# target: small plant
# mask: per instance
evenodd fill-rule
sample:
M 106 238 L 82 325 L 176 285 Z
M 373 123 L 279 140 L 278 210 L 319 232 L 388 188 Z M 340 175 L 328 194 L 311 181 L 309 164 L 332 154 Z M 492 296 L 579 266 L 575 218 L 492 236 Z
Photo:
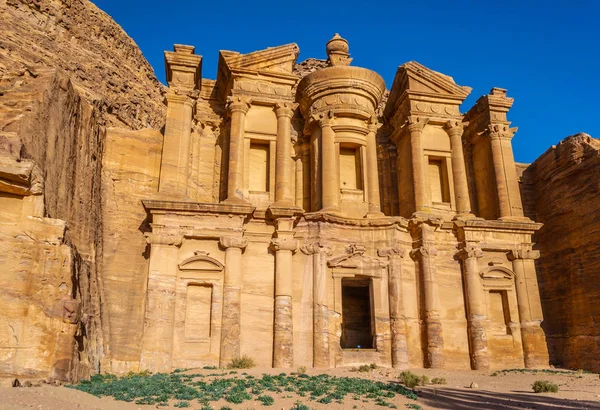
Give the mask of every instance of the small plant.
M 190 403 L 187 401 L 182 401 L 175 404 L 174 405 L 175 408 L 185 408 L 190 407 Z
M 370 365 L 362 365 L 357 368 L 358 373 L 359 372 L 370 372 L 372 369 Z
M 419 376 L 409 371 L 404 371 L 399 375 L 400 382 L 409 388 L 413 389 L 419 385 L 424 385 L 429 382 L 429 378 L 425 375 Z
M 248 369 L 256 366 L 254 359 L 246 355 L 244 355 L 240 357 L 234 358 L 228 363 L 227 368 L 230 369 Z
M 262 395 L 258 397 L 258 399 L 264 406 L 268 406 L 273 405 L 275 401 L 273 398 L 273 397 L 266 395 Z
M 445 378 L 436 378 L 438 377 L 431 379 L 431 383 L 435 385 L 442 385 L 447 384 L 447 382 Z
M 232 410 L 232 408 L 228 406 L 223 406 L 219 409 L 222 410 Z
M 542 393 L 549 392 L 554 393 L 558 392 L 558 385 L 550 382 L 546 380 L 537 380 L 532 386 L 533 391 L 536 393 Z
M 374 363 L 372 363 L 369 365 L 370 369 L 374 370 L 378 368 L 378 365 Z
M 305 366 L 299 366 L 297 370 L 297 374 L 303 375 L 301 374 L 306 374 L 307 370 L 307 367 Z
M 289 410 L 310 410 L 309 407 L 303 404 L 299 401 L 297 401 L 293 407 Z
M 406 407 L 415 410 L 420 410 L 423 408 L 419 405 L 414 403 L 408 403 L 410 404 L 405 404 Z

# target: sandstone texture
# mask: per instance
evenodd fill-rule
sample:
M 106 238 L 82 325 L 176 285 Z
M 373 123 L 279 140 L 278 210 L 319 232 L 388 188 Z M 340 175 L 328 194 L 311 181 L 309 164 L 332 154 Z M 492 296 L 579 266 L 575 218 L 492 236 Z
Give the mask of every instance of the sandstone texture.
M 131 160 L 142 157 L 150 170 L 152 146 L 161 144 L 160 134 L 144 127 L 161 128 L 164 122 L 163 89 L 135 44 L 110 17 L 87 1 L 9 1 L 0 2 L 0 221 L 0 242 L 3 273 L 0 303 L 0 374 L 6 380 L 13 378 L 55 378 L 61 380 L 85 378 L 109 365 L 110 309 L 102 302 L 123 288 L 108 279 L 111 289 L 104 290 L 102 270 L 104 256 L 108 256 L 107 271 L 112 272 L 121 259 L 111 257 L 110 249 L 119 249 L 121 236 L 127 237 L 129 251 L 137 257 L 124 260 L 122 270 L 137 262 L 143 273 L 145 242 L 138 222 L 122 235 L 125 224 L 113 222 L 129 212 L 137 212 L 143 221 L 144 211 L 135 195 L 125 195 L 116 202 L 110 193 L 136 188 L 143 193 L 144 175 L 153 173 L 145 170 L 140 180 L 137 169 L 127 167 L 127 160 L 119 159 L 120 154 Z M 126 142 L 136 138 L 151 148 Z M 115 161 L 121 164 L 119 172 L 112 172 Z M 104 235 L 109 250 L 103 251 Z M 115 142 L 121 151 L 115 155 Z M 137 242 L 130 237 L 137 232 Z
M 546 333 L 551 361 L 554 365 L 593 371 L 600 371 L 600 228 L 600 141 L 583 132 L 569 137 L 547 151 L 523 172 L 522 183 L 526 191 L 525 198 L 529 197 L 531 212 L 544 225 L 538 232 L 536 237 L 537 247 L 543 256 L 536 262 L 544 316 L 543 327 Z

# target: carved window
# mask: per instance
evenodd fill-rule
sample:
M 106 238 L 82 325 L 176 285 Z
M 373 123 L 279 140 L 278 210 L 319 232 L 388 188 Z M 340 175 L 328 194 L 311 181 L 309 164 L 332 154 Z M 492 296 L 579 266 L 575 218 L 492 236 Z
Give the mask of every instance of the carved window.
M 491 323 L 492 331 L 497 334 L 509 334 L 510 313 L 507 292 L 503 290 L 489 290 L 489 316 Z
M 249 190 L 252 192 L 269 192 L 270 178 L 269 174 L 270 166 L 270 152 L 268 141 L 252 141 L 250 145 L 249 164 Z
M 340 177 L 341 189 L 363 190 L 362 183 L 361 166 L 360 149 L 357 147 L 350 147 L 340 146 Z
M 344 278 L 342 281 L 342 333 L 340 341 L 342 348 L 354 349 L 358 348 L 365 349 L 373 349 L 372 312 L 371 280 L 364 278 Z
M 205 285 L 189 284 L 187 288 L 185 323 L 185 337 L 186 341 L 199 341 L 208 340 L 211 335 L 211 322 L 212 300 L 213 289 L 212 285 Z
M 448 177 L 447 167 L 445 158 L 429 157 L 428 170 L 431 194 L 431 199 L 433 203 L 450 203 L 450 197 Z

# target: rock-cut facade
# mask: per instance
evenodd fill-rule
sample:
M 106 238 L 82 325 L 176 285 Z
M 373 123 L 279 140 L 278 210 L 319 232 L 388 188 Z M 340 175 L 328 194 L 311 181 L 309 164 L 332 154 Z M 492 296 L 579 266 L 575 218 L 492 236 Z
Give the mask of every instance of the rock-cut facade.
M 459 108 L 472 89 L 456 84 L 452 78 L 412 61 L 399 66 L 390 91 L 378 73 L 352 65 L 347 41 L 337 35 L 327 43 L 327 61 L 314 60 L 296 65 L 299 49 L 294 43 L 245 54 L 221 50 L 216 80 L 202 79 L 202 59 L 191 46 L 178 45 L 164 55 L 168 82 L 167 109 L 157 189 L 141 198 L 146 215 L 133 222 L 146 232 L 148 263 L 139 303 L 133 310 L 142 321 L 137 344 L 140 353 L 120 362 L 113 359 L 113 370 L 147 369 L 154 372 L 205 366 L 223 366 L 240 355 L 250 355 L 260 365 L 286 369 L 301 365 L 323 368 L 370 363 L 397 368 L 421 367 L 461 369 L 534 368 L 549 365 L 538 286 L 532 237 L 542 225 L 524 216 L 511 140 L 516 131 L 506 117 L 513 103 L 504 89 L 494 88 L 464 114 Z

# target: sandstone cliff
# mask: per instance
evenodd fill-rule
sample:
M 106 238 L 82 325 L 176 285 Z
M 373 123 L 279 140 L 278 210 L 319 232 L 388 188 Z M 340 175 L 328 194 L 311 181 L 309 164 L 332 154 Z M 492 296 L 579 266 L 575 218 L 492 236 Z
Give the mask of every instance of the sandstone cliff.
M 546 333 L 551 360 L 554 364 L 575 369 L 600 371 L 600 199 L 600 140 L 582 133 L 569 137 L 547 151 L 525 170 L 521 181 L 527 215 L 544 224 L 535 239 L 542 256 L 537 262 L 539 286 L 544 312 L 543 327 Z
M 146 127 L 161 129 L 165 119 L 164 91 L 137 46 L 112 19 L 88 1 L 8 0 L 0 2 L 0 174 L 0 217 L 0 249 L 12 250 L 10 255 L 2 259 L 8 291 L 0 301 L 0 309 L 6 313 L 0 321 L 0 351 L 9 353 L 0 356 L 0 375 L 15 377 L 77 379 L 102 370 L 110 371 L 110 339 L 111 319 L 116 321 L 115 329 L 122 332 L 134 315 L 119 313 L 119 306 L 133 303 L 129 297 L 136 290 L 117 284 L 135 276 L 136 283 L 143 282 L 145 241 L 139 226 L 123 223 L 126 218 L 140 222 L 146 216 L 138 196 L 129 192 L 147 192 L 143 185 L 153 186 L 152 177 L 141 181 L 137 171 L 126 166 L 142 158 L 153 173 L 151 154 L 162 142 L 159 131 L 142 130 Z M 120 156 L 120 170 L 117 176 L 111 166 Z M 135 255 L 127 260 L 111 257 L 116 254 Z M 137 145 L 125 143 L 130 139 L 138 140 Z M 123 277 L 111 281 L 122 270 Z

